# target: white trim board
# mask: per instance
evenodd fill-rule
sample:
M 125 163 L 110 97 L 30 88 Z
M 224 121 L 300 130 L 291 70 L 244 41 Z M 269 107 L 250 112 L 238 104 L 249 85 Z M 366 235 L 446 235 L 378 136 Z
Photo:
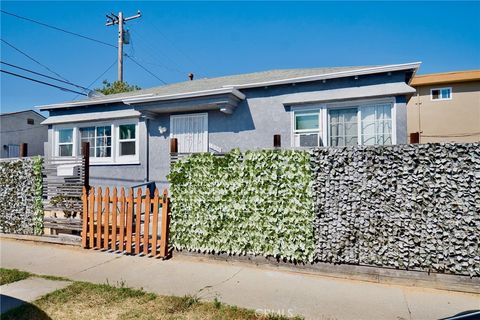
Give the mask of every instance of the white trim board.
M 135 110 L 120 110 L 116 111 L 109 111 L 101 112 L 85 113 L 69 115 L 56 116 L 52 116 L 43 121 L 41 124 L 45 125 L 54 124 L 69 123 L 91 121 L 127 118 L 136 118 L 140 117 L 141 113 Z

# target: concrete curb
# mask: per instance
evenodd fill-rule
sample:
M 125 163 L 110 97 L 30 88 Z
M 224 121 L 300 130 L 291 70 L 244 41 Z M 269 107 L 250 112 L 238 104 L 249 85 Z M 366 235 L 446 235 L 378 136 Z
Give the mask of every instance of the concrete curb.
M 184 258 L 224 263 L 249 265 L 267 269 L 287 271 L 288 272 L 308 274 L 315 276 L 321 276 L 351 280 L 355 280 L 371 282 L 383 284 L 388 284 L 435 289 L 468 293 L 480 294 L 480 277 L 472 277 L 448 274 L 430 273 L 419 271 L 412 271 L 356 265 L 339 265 L 324 263 L 320 263 L 305 265 L 281 262 L 263 257 L 257 256 L 239 256 L 217 255 L 209 255 L 184 251 L 173 251 L 173 257 L 178 256 Z

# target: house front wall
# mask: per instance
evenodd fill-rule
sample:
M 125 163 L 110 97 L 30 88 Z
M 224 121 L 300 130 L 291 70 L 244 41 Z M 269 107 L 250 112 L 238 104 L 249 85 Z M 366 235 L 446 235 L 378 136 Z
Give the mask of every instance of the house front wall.
M 480 81 L 473 82 L 427 85 L 418 87 L 416 95 L 410 99 L 407 107 L 408 117 L 408 134 L 413 133 L 420 132 L 420 143 L 451 142 L 476 142 L 480 141 Z M 445 100 L 431 100 L 431 90 L 437 88 L 451 88 L 451 99 Z
M 0 118 L 0 158 L 5 158 L 11 156 L 8 151 L 10 146 L 18 146 L 23 143 L 27 143 L 27 155 L 30 156 L 43 155 L 44 148 L 44 144 L 47 140 L 47 127 L 40 124 L 45 118 L 35 112 L 31 111 L 32 112 L 23 112 L 1 115 Z M 27 120 L 31 118 L 30 123 L 30 125 Z
M 391 74 L 363 76 L 358 79 L 350 78 L 337 79 L 321 82 L 248 89 L 240 90 L 247 96 L 236 107 L 232 114 L 226 114 L 218 110 L 198 111 L 207 114 L 208 120 L 208 144 L 214 148 L 226 152 L 234 148 L 245 150 L 273 148 L 273 136 L 277 134 L 281 136 L 282 147 L 292 147 L 292 113 L 298 106 L 285 103 L 298 93 L 324 91 L 335 89 L 368 86 L 378 84 L 391 83 L 404 81 L 405 75 L 401 71 Z M 140 144 L 138 164 L 122 165 L 109 164 L 101 165 L 92 164 L 91 173 L 91 185 L 113 185 L 130 186 L 147 181 L 155 181 L 160 188 L 167 186 L 167 176 L 170 166 L 170 158 L 169 153 L 171 130 L 170 117 L 181 113 L 161 113 L 160 108 L 150 105 L 147 113 L 139 119 Z M 388 99 L 394 103 L 393 116 L 395 123 L 394 127 L 397 144 L 406 143 L 406 97 L 402 96 L 370 97 L 367 88 L 362 100 L 369 99 Z M 306 101 L 305 105 L 312 107 L 322 107 L 326 102 Z M 104 107 L 97 106 L 88 109 L 92 112 L 96 112 Z M 137 105 L 136 108 L 145 110 L 145 106 Z M 356 106 L 357 100 L 352 100 L 352 106 Z M 56 115 L 63 115 L 65 111 L 60 111 Z M 78 109 L 74 112 L 86 112 Z

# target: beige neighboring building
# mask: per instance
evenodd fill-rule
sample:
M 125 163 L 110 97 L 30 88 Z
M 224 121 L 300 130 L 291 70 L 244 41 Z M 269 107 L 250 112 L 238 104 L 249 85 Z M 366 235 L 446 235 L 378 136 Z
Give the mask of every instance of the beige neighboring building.
M 407 105 L 407 128 L 409 135 L 409 142 L 413 143 L 446 142 L 480 142 L 480 70 L 463 71 L 422 75 L 415 76 L 410 85 L 416 88 L 417 92 L 409 101 Z

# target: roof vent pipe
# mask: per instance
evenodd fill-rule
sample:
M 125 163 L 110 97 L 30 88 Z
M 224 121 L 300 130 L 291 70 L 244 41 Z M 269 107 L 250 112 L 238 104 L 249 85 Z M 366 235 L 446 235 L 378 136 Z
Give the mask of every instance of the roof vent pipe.
M 192 81 L 194 77 L 194 74 L 193 73 L 189 73 L 188 76 L 189 80 Z

